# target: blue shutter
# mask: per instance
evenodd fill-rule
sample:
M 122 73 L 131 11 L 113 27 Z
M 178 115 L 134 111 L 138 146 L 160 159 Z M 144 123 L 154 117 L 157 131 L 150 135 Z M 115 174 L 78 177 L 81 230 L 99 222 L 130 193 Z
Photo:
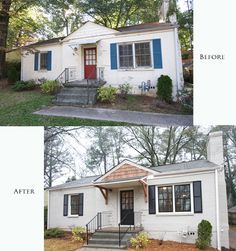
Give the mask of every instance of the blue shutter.
M 150 185 L 152 186 L 148 186 L 148 194 L 149 214 L 156 214 L 156 189 L 155 185 Z
M 117 65 L 117 45 L 116 43 L 112 43 L 111 45 L 110 43 L 110 55 L 111 65 L 111 69 L 114 70 L 118 68 Z
M 34 71 L 38 71 L 39 61 L 39 54 L 37 51 L 34 55 Z
M 153 39 L 153 53 L 154 67 L 155 69 L 159 69 L 163 68 L 162 61 L 162 54 L 161 43 L 161 39 Z
M 201 181 L 197 181 L 193 182 L 193 189 L 194 205 L 194 213 L 201 213 L 203 212 L 202 205 L 202 196 Z
M 52 51 L 48 51 L 47 56 L 47 70 L 50 71 L 52 70 Z

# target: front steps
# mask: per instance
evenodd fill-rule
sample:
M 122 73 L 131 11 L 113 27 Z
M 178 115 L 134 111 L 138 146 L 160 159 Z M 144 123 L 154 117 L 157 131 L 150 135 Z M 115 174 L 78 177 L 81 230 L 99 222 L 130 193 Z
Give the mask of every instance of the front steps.
M 88 245 L 84 245 L 84 247 L 92 248 L 111 249 L 126 249 L 129 245 L 129 243 L 130 239 L 138 233 L 138 231 L 128 231 L 127 233 L 123 232 L 121 232 L 121 236 L 123 237 L 121 241 L 121 245 L 119 247 L 119 232 L 117 231 L 112 231 L 106 230 L 108 231 L 102 230 L 97 230 L 92 236 L 89 240 Z
M 61 90 L 60 93 L 57 94 L 56 99 L 54 103 L 57 105 L 71 105 L 69 106 L 78 105 L 92 105 L 96 103 L 97 97 L 97 89 L 104 83 L 100 81 L 96 80 L 89 80 L 89 84 L 87 84 L 87 80 L 83 80 L 79 81 L 76 81 L 64 84 L 64 86 Z

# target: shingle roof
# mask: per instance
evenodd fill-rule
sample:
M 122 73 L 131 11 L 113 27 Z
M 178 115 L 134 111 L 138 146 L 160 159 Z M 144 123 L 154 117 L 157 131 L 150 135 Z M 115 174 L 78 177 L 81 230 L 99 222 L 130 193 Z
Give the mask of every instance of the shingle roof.
M 79 187 L 84 185 L 88 185 L 92 184 L 92 182 L 96 179 L 100 177 L 100 175 L 95 175 L 97 176 L 92 176 L 84 177 L 74 181 L 69 182 L 59 185 L 55 186 L 50 188 L 49 190 L 59 189 L 66 188 L 72 188 Z
M 174 164 L 170 164 L 156 167 L 151 167 L 151 169 L 160 172 L 179 171 L 182 170 L 196 169 L 201 168 L 213 168 L 217 167 L 217 165 L 207 160 L 195 160 L 197 161 L 183 162 Z
M 27 45 L 28 46 L 24 46 L 24 48 L 35 46 L 37 46 L 49 44 L 57 43 L 64 39 L 66 37 L 57 37 L 59 38 L 54 38 L 46 40 L 39 41 L 35 43 Z
M 160 30 L 173 28 L 177 26 L 175 24 L 167 23 L 163 23 L 153 22 L 151 23 L 147 23 L 135 25 L 123 27 L 117 28 L 118 31 L 123 32 L 136 31 L 145 30 L 154 29 L 156 30 L 160 29 Z

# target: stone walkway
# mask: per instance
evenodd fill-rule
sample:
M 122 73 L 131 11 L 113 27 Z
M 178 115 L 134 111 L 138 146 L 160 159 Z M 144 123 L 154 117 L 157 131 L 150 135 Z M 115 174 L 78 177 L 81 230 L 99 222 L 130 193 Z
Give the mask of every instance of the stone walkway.
M 107 249 L 99 248 L 95 248 L 83 247 L 75 251 L 117 251 L 120 249 L 109 249 L 105 248 Z M 124 250 L 123 248 L 122 250 Z
M 69 106 L 53 106 L 51 107 L 45 108 L 41 110 L 34 112 L 34 114 L 49 116 L 54 116 L 76 118 L 87 119 L 108 121 L 123 122 L 140 125 L 152 125 L 167 126 L 171 125 L 182 126 L 189 126 L 193 125 L 193 115 L 184 115 L 166 114 L 145 112 L 141 112 L 122 110 L 105 109 L 97 108 L 85 108 Z

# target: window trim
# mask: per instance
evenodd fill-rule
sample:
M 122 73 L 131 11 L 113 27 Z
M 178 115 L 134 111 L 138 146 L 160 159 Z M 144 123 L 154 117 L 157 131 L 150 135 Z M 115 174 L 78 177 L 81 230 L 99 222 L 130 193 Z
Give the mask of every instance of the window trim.
M 157 207 L 156 215 L 158 216 L 169 215 L 167 216 L 176 215 L 194 215 L 194 206 L 193 189 L 193 182 L 184 182 L 182 183 L 178 183 L 164 184 L 156 185 L 156 209 Z M 176 212 L 175 207 L 175 186 L 179 186 L 177 185 L 190 185 L 190 197 L 191 207 L 191 211 Z M 172 186 L 172 192 L 173 208 L 173 212 L 159 212 L 159 208 L 158 193 L 158 187 L 162 187 L 164 186 Z
M 79 193 L 75 193 L 73 194 L 68 194 L 68 216 L 66 216 L 71 218 L 76 217 L 74 218 L 79 217 L 79 214 L 71 214 L 71 196 L 78 195 L 79 195 Z
M 45 69 L 44 67 L 42 70 L 41 65 L 41 54 L 46 54 L 46 59 L 47 57 L 46 61 L 47 59 L 46 63 L 48 64 L 47 60 L 48 62 L 48 51 L 41 51 L 39 52 L 38 63 L 38 70 L 41 71 L 48 71 L 47 68 L 47 64 Z
M 141 41 L 133 41 L 117 43 L 117 50 L 118 56 L 118 70 L 136 70 L 134 69 L 142 70 L 146 69 L 151 70 L 149 69 L 154 69 L 153 59 L 153 55 L 152 50 L 153 52 L 152 41 L 150 40 L 143 40 Z M 136 61 L 135 44 L 139 44 L 141 43 L 149 43 L 150 47 L 150 66 L 137 66 Z M 131 67 L 120 67 L 120 50 L 119 46 L 122 45 L 129 45 L 127 44 L 132 44 L 133 60 L 133 66 Z

